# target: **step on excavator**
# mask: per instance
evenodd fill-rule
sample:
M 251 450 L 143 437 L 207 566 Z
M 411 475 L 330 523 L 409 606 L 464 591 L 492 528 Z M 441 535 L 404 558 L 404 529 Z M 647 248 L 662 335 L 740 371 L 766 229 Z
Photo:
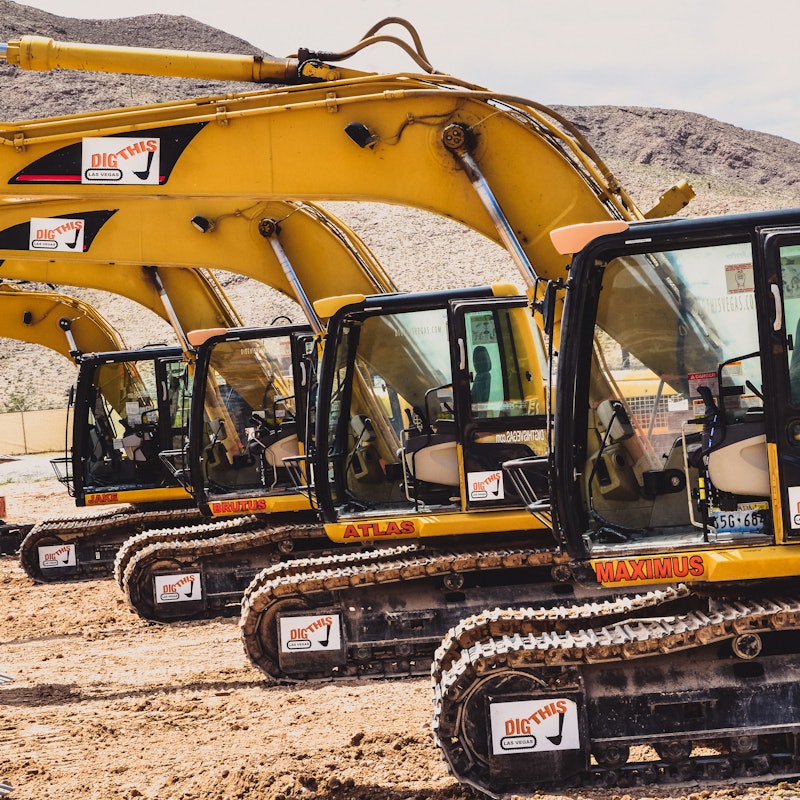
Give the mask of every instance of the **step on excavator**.
M 267 675 L 288 679 L 425 673 L 443 632 L 468 609 L 516 596 L 524 586 L 532 599 L 556 604 L 575 589 L 558 580 L 562 552 L 553 538 L 549 508 L 542 504 L 532 525 L 520 493 L 504 479 L 502 462 L 547 453 L 545 389 L 549 379 L 546 349 L 530 322 L 529 304 L 558 306 L 558 283 L 543 297 L 546 279 L 564 277 L 566 259 L 552 247 L 547 232 L 563 224 L 601 220 L 630 221 L 680 210 L 692 193 L 685 183 L 666 192 L 655 208 L 643 215 L 581 134 L 559 115 L 538 103 L 487 90 L 434 71 L 414 34 L 406 50 L 427 74 L 373 75 L 330 65 L 349 55 L 301 51 L 297 58 L 279 60 L 170 54 L 126 48 L 95 48 L 26 38 L 6 47 L 6 60 L 24 67 L 71 67 L 162 72 L 180 61 L 181 74 L 230 77 L 229 68 L 280 86 L 237 95 L 72 116 L 56 123 L 6 123 L 0 133 L 0 172 L 9 194 L 35 199 L 56 196 L 111 203 L 124 198 L 187 198 L 204 219 L 203 204 L 225 196 L 378 201 L 420 207 L 459 221 L 505 247 L 522 274 L 526 296 L 502 286 L 425 296 L 345 297 L 317 306 L 320 318 L 332 317 L 326 333 L 315 429 L 303 475 L 314 476 L 313 492 L 331 541 L 358 544 L 355 550 L 270 567 L 250 585 L 242 604 L 242 626 L 248 655 Z M 380 24 L 367 33 L 354 52 L 379 40 Z M 269 142 L 269 159 L 257 144 Z
M 128 198 L 110 209 L 76 202 L 6 203 L 0 211 L 7 226 L 0 233 L 0 255 L 8 257 L 0 267 L 4 275 L 105 288 L 144 302 L 151 283 L 161 287 L 152 307 L 171 320 L 187 352 L 194 353 L 184 330 L 191 327 L 226 332 L 240 319 L 232 316 L 201 314 L 204 285 L 214 279 L 208 269 L 199 271 L 185 266 L 202 257 L 205 265 L 245 274 L 295 297 L 297 271 L 314 294 L 329 294 L 332 286 L 359 291 L 394 289 L 369 250 L 343 222 L 317 206 L 297 203 L 259 203 L 247 210 L 230 200 L 213 202 L 205 207 L 224 228 L 206 248 L 201 222 L 189 215 L 183 202 L 151 204 Z M 136 506 L 129 514 L 105 514 L 96 519 L 49 520 L 38 525 L 21 552 L 27 571 L 37 579 L 61 580 L 110 573 L 121 544 L 145 527 L 176 538 L 196 539 L 212 535 L 216 527 L 205 525 L 188 492 L 162 462 L 159 452 L 182 447 L 175 415 L 180 410 L 181 425 L 187 422 L 192 369 L 183 365 L 180 352 L 159 352 L 151 348 L 139 353 L 99 353 L 83 360 L 76 407 L 72 454 L 54 463 L 79 505 L 129 502 Z M 96 401 L 99 386 L 135 361 L 152 376 L 150 394 L 129 394 L 138 407 L 113 419 Z M 264 352 L 248 350 L 248 365 L 233 356 L 239 345 L 230 334 L 224 364 L 218 370 L 236 396 L 236 381 L 251 381 L 253 368 L 261 375 L 272 375 L 278 389 L 283 379 L 281 363 Z M 37 238 L 58 243 L 68 220 L 81 234 L 80 248 L 62 248 L 57 263 L 42 263 L 34 232 L 55 231 L 52 237 L 43 234 Z M 75 551 L 66 568 L 41 570 L 38 540 L 43 537 L 47 548 L 56 542 Z M 291 497 L 281 488 L 280 511 L 309 511 L 308 500 L 292 488 Z M 137 223 L 146 226 L 153 244 L 143 253 L 136 246 Z M 168 267 L 138 267 L 134 255 L 153 263 L 166 263 Z M 272 499 L 265 508 L 275 526 L 277 503 Z M 174 307 L 161 282 L 162 278 L 179 298 Z M 265 526 L 243 519 L 241 532 Z M 237 524 L 232 521 L 220 527 L 230 534 Z M 174 506 L 178 500 L 182 513 L 158 505 Z M 138 536 L 137 545 L 149 544 L 146 536 Z M 302 262 L 295 272 L 291 258 Z M 132 447 L 136 436 L 145 445 Z M 262 495 L 277 488 L 262 486 Z M 238 435 L 228 419 L 232 438 Z M 199 292 L 197 308 L 191 300 Z M 70 527 L 69 542 L 63 540 Z
M 437 651 L 433 667 L 435 740 L 457 780 L 493 796 L 534 793 L 549 787 L 732 783 L 800 776 L 800 466 L 800 371 L 797 358 L 800 314 L 800 209 L 709 218 L 573 226 L 551 233 L 557 248 L 572 258 L 562 319 L 558 377 L 552 416 L 553 447 L 549 457 L 550 490 L 540 491 L 529 480 L 531 460 L 513 460 L 503 466 L 523 487 L 531 510 L 549 500 L 569 582 L 583 588 L 584 598 L 549 608 L 512 604 L 471 615 L 452 628 Z M 641 384 L 648 406 L 625 394 L 624 385 L 631 381 Z
M 3 283 L 0 287 L 0 305 L 4 313 L 0 316 L 0 337 L 18 340 L 46 347 L 77 363 L 82 353 L 113 348 L 120 349 L 124 347 L 124 342 L 114 328 L 88 304 L 75 298 L 51 291 L 32 291 L 13 284 Z M 0 552 L 7 554 L 16 553 L 22 541 L 32 528 L 33 524 L 13 524 L 2 521 L 0 525 Z

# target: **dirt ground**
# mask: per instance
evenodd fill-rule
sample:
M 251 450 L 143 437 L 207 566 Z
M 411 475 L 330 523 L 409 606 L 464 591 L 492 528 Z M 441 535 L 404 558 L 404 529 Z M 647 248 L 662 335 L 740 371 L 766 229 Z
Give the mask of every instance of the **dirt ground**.
M 12 785 L 11 798 L 206 800 L 316 798 L 331 800 L 456 800 L 473 796 L 450 777 L 432 742 L 429 726 L 430 706 L 428 680 L 320 683 L 298 687 L 269 685 L 245 658 L 235 619 L 161 625 L 145 622 L 129 610 L 114 580 L 95 580 L 72 584 L 33 584 L 10 555 L 0 559 L 0 782 Z M 27 457 L 0 466 L 0 494 L 6 497 L 8 522 L 30 521 L 74 511 L 71 500 L 52 476 L 46 457 Z M 710 800 L 717 798 L 800 798 L 800 783 L 730 788 L 668 796 Z M 593 792 L 570 795 L 598 800 L 638 800 L 669 795 L 652 789 L 635 792 Z M 567 798 L 557 792 L 540 798 Z

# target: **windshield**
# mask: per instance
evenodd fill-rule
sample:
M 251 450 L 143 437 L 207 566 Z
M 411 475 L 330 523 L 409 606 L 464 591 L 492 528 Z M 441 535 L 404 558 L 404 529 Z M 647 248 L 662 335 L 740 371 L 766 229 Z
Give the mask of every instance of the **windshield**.
M 453 397 L 446 309 L 439 308 L 371 316 L 345 326 L 336 351 L 336 365 L 329 423 L 329 474 L 335 502 L 353 501 L 369 507 L 377 503 L 408 502 L 402 489 L 401 449 L 407 430 L 431 431 L 444 421 L 453 419 Z
M 595 327 L 589 381 L 585 479 L 586 502 L 591 515 L 624 528 L 658 527 L 658 509 L 665 501 L 651 496 L 659 476 L 678 485 L 683 479 L 685 459 L 702 428 L 698 423 L 706 413 L 708 397 L 719 404 L 723 420 L 730 424 L 752 418 L 752 412 L 761 408 L 761 377 L 751 249 L 749 242 L 619 257 L 609 261 L 604 271 Z M 671 514 L 670 519 L 689 523 L 689 505 L 683 492 L 683 515 Z M 658 483 L 659 493 L 667 491 Z
M 205 421 L 202 445 L 205 489 L 210 499 L 245 490 L 262 491 L 291 485 L 281 459 L 298 454 L 297 433 L 295 424 L 296 404 L 292 362 L 292 349 L 290 335 L 265 338 L 217 342 L 213 347 L 205 385 L 204 407 Z

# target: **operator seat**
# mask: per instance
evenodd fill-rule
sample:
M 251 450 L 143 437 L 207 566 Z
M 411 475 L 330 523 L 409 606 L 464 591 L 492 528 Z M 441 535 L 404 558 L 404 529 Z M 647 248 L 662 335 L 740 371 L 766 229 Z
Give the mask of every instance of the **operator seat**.
M 763 412 L 755 412 L 746 420 L 728 425 L 708 386 L 698 386 L 698 392 L 706 405 L 705 419 L 700 447 L 690 450 L 687 455 L 689 465 L 702 470 L 705 463 L 710 481 L 716 489 L 735 495 L 762 497 L 769 497 L 771 492 Z
M 471 389 L 471 400 L 472 404 L 482 404 L 488 402 L 491 386 L 491 359 L 487 350 L 483 345 L 479 345 L 474 348 L 472 356 L 472 363 L 475 374 Z

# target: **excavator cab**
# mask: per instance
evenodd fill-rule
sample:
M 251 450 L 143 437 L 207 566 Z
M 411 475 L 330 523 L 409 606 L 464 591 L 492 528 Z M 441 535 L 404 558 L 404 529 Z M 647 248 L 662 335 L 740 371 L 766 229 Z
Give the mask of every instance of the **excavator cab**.
M 197 348 L 190 437 L 186 450 L 188 484 L 202 511 L 213 516 L 223 516 L 296 510 L 309 507 L 307 498 L 299 493 L 284 461 L 299 457 L 304 434 L 306 409 L 305 360 L 311 346 L 311 330 L 306 325 L 192 332 L 189 336 Z
M 496 296 L 488 288 L 416 295 L 377 296 L 344 306 L 329 322 L 320 379 L 315 473 L 329 476 L 316 489 L 329 537 L 345 540 L 357 537 L 424 535 L 414 520 L 433 516 L 444 521 L 431 535 L 453 532 L 454 526 L 439 515 L 522 509 L 522 500 L 502 473 L 503 461 L 546 453 L 543 347 L 524 300 L 507 287 L 495 287 Z
M 596 579 L 605 584 L 756 579 L 797 573 L 796 555 L 782 546 L 800 542 L 800 395 L 798 343 L 800 312 L 800 216 L 796 211 L 634 224 L 627 231 L 594 239 L 573 259 L 562 327 L 555 427 L 555 490 L 564 540 L 573 557 L 591 560 Z
M 77 506 L 113 504 L 128 502 L 140 505 L 151 501 L 170 500 L 188 501 L 189 496 L 164 467 L 159 457 L 159 451 L 182 445 L 186 435 L 191 381 L 181 349 L 172 347 L 151 347 L 143 350 L 88 354 L 81 357 L 75 396 L 71 453 L 53 463 L 59 478 L 76 500 Z
M 434 662 L 434 734 L 454 775 L 491 796 L 532 794 L 546 787 L 651 785 L 766 780 L 796 775 L 800 764 L 798 704 L 800 607 L 796 594 L 800 563 L 800 401 L 796 382 L 800 294 L 800 209 L 712 218 L 635 223 L 609 233 L 606 224 L 554 231 L 551 238 L 563 254 L 572 254 L 560 335 L 551 478 L 556 525 L 570 559 L 565 577 L 583 596 L 556 609 L 534 604 L 481 611 L 456 625 L 443 640 Z

